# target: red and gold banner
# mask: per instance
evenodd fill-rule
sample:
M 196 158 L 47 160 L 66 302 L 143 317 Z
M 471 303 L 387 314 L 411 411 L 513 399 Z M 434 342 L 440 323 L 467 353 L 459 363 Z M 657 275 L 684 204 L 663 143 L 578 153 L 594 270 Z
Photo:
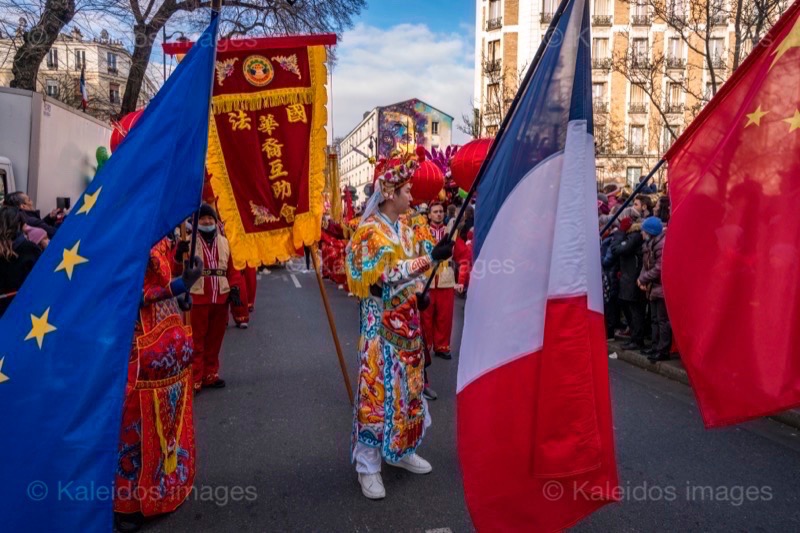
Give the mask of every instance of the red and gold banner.
M 208 148 L 207 169 L 219 212 L 229 239 L 236 268 L 256 266 L 290 258 L 298 248 L 320 240 L 326 160 L 326 85 L 327 77 L 325 44 L 335 44 L 335 36 L 300 37 L 221 41 L 217 53 Z

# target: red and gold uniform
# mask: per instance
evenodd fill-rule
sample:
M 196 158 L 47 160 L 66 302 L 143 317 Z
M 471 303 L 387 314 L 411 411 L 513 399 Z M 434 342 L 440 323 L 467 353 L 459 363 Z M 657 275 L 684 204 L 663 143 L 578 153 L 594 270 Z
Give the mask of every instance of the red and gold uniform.
M 454 307 L 455 293 L 454 289 L 456 281 L 452 258 L 440 263 L 429 292 L 431 302 L 429 307 L 422 314 L 423 331 L 427 346 L 433 346 L 433 351 L 438 354 L 449 354 Z M 447 227 L 443 224 L 430 224 L 429 228 L 434 244 L 439 242 L 448 235 Z
M 197 250 L 202 253 L 204 266 L 203 275 L 191 290 L 193 305 L 191 313 L 191 323 L 194 336 L 195 354 L 193 368 L 195 389 L 213 384 L 219 381 L 219 356 L 227 325 L 228 299 L 232 280 L 236 280 L 239 273 L 234 268 L 228 240 L 217 230 L 209 241 L 202 231 L 197 239 Z
M 345 251 L 347 244 L 342 226 L 327 218 L 324 218 L 322 224 L 321 242 L 322 260 L 322 275 L 337 284 L 347 287 L 347 279 L 345 267 Z
M 144 281 L 142 301 L 136 325 L 129 362 L 115 483 L 114 511 L 127 514 L 141 512 L 145 517 L 174 511 L 191 492 L 195 474 L 195 458 L 192 381 L 191 369 L 193 352 L 191 328 L 183 324 L 182 315 L 174 297 L 175 285 L 170 283 L 181 267 L 174 261 L 174 254 L 166 238 L 152 248 Z

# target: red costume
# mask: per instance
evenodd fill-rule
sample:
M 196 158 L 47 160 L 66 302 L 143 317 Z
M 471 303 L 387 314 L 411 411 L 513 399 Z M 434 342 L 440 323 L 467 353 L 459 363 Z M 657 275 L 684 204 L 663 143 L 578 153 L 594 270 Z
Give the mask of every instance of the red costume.
M 457 267 L 457 271 L 456 276 L 458 285 L 464 285 L 464 289 L 468 288 L 473 259 L 472 256 L 473 250 L 472 241 L 469 235 L 464 240 L 460 236 L 457 238 L 454 246 L 453 259 Z
M 448 260 L 441 263 L 435 276 L 429 292 L 431 302 L 429 307 L 422 313 L 423 331 L 427 346 L 433 345 L 434 352 L 441 354 L 449 354 L 453 318 L 455 293 L 454 289 L 455 283 L 455 275 L 452 264 L 452 260 Z M 434 243 L 440 242 L 448 233 L 446 226 L 442 224 L 430 224 L 430 230 Z
M 173 512 L 191 492 L 195 474 L 195 457 L 191 366 L 193 353 L 191 328 L 184 325 L 170 283 L 181 267 L 176 263 L 168 240 L 164 239 L 153 247 L 144 281 L 142 300 L 130 355 L 115 484 L 114 511 L 127 514 L 139 512 L 146 516 Z
M 242 300 L 247 303 L 249 312 L 253 312 L 256 297 L 257 285 L 257 273 L 256 268 L 247 266 L 242 272 L 246 288 L 246 299 L 243 292 L 242 295 Z
M 197 249 L 202 252 L 204 265 L 203 276 L 191 289 L 193 305 L 191 313 L 191 322 L 194 335 L 195 354 L 193 368 L 195 389 L 213 384 L 219 381 L 219 356 L 228 320 L 228 299 L 231 285 L 238 274 L 233 265 L 228 240 L 217 230 L 208 243 L 206 235 L 201 232 L 197 240 Z
M 347 281 L 345 267 L 345 250 L 347 242 L 344 238 L 343 228 L 338 224 L 328 219 L 324 219 L 322 225 L 321 241 L 322 259 L 322 275 L 337 284 L 347 288 Z
M 248 290 L 245 277 L 242 271 L 235 270 L 232 274 L 229 280 L 231 287 L 236 287 L 239 291 L 240 305 L 230 300 L 230 307 L 231 313 L 237 326 L 249 323 L 249 315 L 250 313 L 248 301 Z

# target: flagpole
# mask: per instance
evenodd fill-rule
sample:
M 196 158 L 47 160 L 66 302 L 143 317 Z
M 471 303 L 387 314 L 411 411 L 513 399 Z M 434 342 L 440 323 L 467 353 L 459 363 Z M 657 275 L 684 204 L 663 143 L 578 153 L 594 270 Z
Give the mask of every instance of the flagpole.
M 456 231 L 464 215 L 465 211 L 476 191 L 478 185 L 484 174 L 489 162 L 493 156 L 499 140 L 503 135 L 508 125 L 516 112 L 521 98 L 532 79 L 544 53 L 550 42 L 562 15 L 571 0 L 561 0 L 546 33 L 516 94 L 499 128 L 494 141 L 491 145 L 480 167 L 478 174 L 473 182 L 453 225 L 448 233 L 447 240 L 452 241 Z M 422 292 L 418 294 L 418 299 L 422 299 L 428 292 L 441 262 L 437 261 L 434 265 Z
M 189 263 L 190 267 L 194 266 L 197 241 L 199 218 L 199 207 L 203 202 L 203 187 L 201 187 L 198 209 L 194 212 L 192 222 L 192 231 L 190 249 Z M 213 120 L 212 113 L 213 90 L 215 75 L 215 70 L 213 67 L 209 81 L 211 88 L 209 95 L 208 108 L 208 114 L 209 120 Z M 211 15 L 211 23 L 220 15 L 222 7 L 222 0 L 212 0 Z M 214 61 L 216 61 L 218 24 L 213 35 L 214 57 Z M 208 144 L 208 140 L 206 135 L 206 148 L 205 152 L 207 157 Z M 204 168 L 203 183 L 205 183 L 205 166 Z

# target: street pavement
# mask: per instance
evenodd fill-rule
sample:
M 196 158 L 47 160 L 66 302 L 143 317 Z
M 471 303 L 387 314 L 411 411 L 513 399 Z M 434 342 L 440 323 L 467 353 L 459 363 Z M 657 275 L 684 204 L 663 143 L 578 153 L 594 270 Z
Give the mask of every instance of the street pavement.
M 431 475 L 419 476 L 387 466 L 382 470 L 388 497 L 380 502 L 363 498 L 349 456 L 352 415 L 314 274 L 291 269 L 276 269 L 260 278 L 256 306 L 248 330 L 228 329 L 223 347 L 221 376 L 228 382 L 225 390 L 203 390 L 195 399 L 197 462 L 195 489 L 184 505 L 173 514 L 147 522 L 144 532 L 187 532 L 210 531 L 235 532 L 318 531 L 464 532 L 473 530 L 463 497 L 455 440 L 455 392 L 457 361 L 435 360 L 430 370 L 431 385 L 439 394 L 439 400 L 430 403 L 433 423 L 418 453 L 434 465 Z M 705 431 L 689 387 L 617 360 L 609 360 L 622 503 L 607 506 L 573 528 L 580 532 L 637 531 L 749 531 L 800 530 L 800 437 L 797 430 L 766 419 L 726 429 Z M 352 383 L 356 384 L 358 323 L 357 301 L 325 281 Z M 453 342 L 455 355 L 458 351 L 464 301 L 457 300 Z

